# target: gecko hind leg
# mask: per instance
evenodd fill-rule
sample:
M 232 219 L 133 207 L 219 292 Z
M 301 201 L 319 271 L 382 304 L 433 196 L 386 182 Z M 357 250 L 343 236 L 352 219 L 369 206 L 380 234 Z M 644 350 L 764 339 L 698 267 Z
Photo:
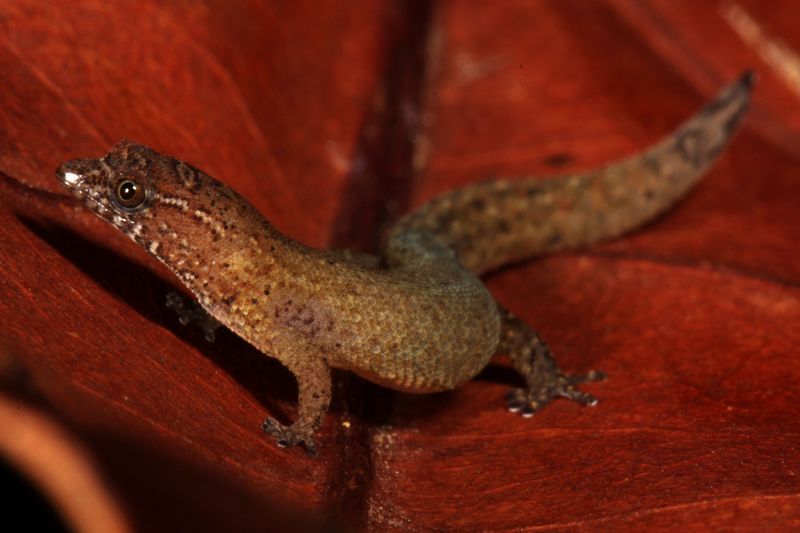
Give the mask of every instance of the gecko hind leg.
M 296 421 L 290 425 L 286 426 L 271 418 L 267 418 L 262 425 L 263 431 L 275 438 L 279 447 L 288 447 L 303 443 L 309 456 L 316 456 L 316 450 L 314 437 L 320 427 L 331 400 L 332 388 L 330 369 L 326 361 L 321 358 L 298 357 L 284 363 L 295 376 L 298 384 L 298 409 L 299 415 Z
M 598 402 L 595 397 L 578 389 L 578 385 L 583 383 L 602 380 L 606 377 L 604 373 L 593 370 L 583 375 L 566 375 L 557 365 L 549 348 L 534 330 L 505 309 L 501 309 L 502 321 L 502 340 L 498 352 L 507 353 L 515 369 L 522 375 L 526 382 L 526 388 L 512 388 L 506 396 L 508 411 L 517 412 L 528 418 L 558 397 L 563 397 L 588 406 L 593 406 Z
M 206 312 L 196 301 L 190 300 L 187 303 L 184 298 L 174 292 L 167 293 L 166 305 L 169 309 L 173 310 L 178 317 L 179 322 L 183 325 L 193 324 L 203 330 L 205 339 L 209 342 L 214 342 L 216 337 L 216 331 L 223 325 Z

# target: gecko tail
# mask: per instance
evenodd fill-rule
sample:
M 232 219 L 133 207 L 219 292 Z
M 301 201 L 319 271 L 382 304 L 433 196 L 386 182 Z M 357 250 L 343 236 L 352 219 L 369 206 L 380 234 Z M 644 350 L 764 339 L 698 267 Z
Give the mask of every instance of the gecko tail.
M 665 211 L 682 198 L 710 167 L 730 141 L 748 108 L 755 75 L 749 70 L 736 82 L 722 89 L 715 98 L 663 140 L 637 155 L 585 173 L 545 179 L 528 178 L 479 183 L 440 196 L 401 219 L 388 233 L 387 252 L 392 253 L 392 243 L 401 241 L 410 231 L 430 233 L 439 244 L 451 249 L 465 266 L 474 273 L 484 273 L 505 264 L 556 251 L 583 247 L 598 241 L 615 237 L 639 227 Z

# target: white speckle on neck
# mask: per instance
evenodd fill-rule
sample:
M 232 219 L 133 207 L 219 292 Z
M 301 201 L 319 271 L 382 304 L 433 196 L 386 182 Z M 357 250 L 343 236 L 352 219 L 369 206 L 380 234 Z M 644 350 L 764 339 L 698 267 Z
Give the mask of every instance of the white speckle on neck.
M 172 197 L 167 195 L 161 194 L 157 194 L 152 198 L 156 201 L 168 205 L 174 206 L 185 212 L 188 211 L 188 203 L 185 199 L 176 197 Z
M 212 216 L 207 212 L 200 209 L 194 210 L 194 216 L 210 227 L 216 233 L 221 236 L 224 236 L 225 232 L 221 224 Z

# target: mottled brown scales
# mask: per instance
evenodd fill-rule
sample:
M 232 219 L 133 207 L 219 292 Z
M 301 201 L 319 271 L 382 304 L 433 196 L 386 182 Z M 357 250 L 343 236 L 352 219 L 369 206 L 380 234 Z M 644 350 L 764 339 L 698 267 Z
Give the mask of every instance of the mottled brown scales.
M 442 195 L 399 221 L 389 232 L 379 255 L 311 249 L 281 234 L 236 192 L 191 165 L 127 141 L 120 142 L 103 158 L 65 162 L 56 172 L 64 185 L 100 217 L 117 227 L 168 267 L 195 296 L 205 313 L 173 296 L 167 302 L 185 322 L 200 322 L 210 339 L 220 323 L 284 365 L 296 376 L 300 388 L 297 422 L 286 427 L 269 418 L 262 427 L 282 445 L 301 443 L 314 452 L 314 437 L 331 398 L 330 367 L 344 368 L 385 386 L 408 392 L 430 392 L 454 388 L 477 374 L 496 353 L 507 354 L 527 384 L 508 393 L 508 408 L 528 417 L 559 395 L 587 405 L 596 403 L 595 398 L 577 389 L 578 384 L 603 377 L 596 371 L 583 376 L 565 376 L 538 334 L 496 303 L 476 276 L 507 263 L 554 251 L 586 245 L 630 231 L 666 210 L 689 190 L 724 148 L 747 108 L 752 78 L 749 74 L 720 93 L 715 100 L 666 139 L 638 156 L 583 174 L 543 180 L 519 179 L 481 183 Z

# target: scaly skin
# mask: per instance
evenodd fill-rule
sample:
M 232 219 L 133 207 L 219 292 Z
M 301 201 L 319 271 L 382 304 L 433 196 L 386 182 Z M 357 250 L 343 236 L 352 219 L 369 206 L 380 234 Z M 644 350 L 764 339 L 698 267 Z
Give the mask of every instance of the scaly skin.
M 565 376 L 538 334 L 496 303 L 476 275 L 510 262 L 560 250 L 583 246 L 633 230 L 667 209 L 690 189 L 723 149 L 746 111 L 753 76 L 747 73 L 665 140 L 637 156 L 589 173 L 543 180 L 500 181 L 475 185 L 440 196 L 398 222 L 388 234 L 379 257 L 311 249 L 281 234 L 235 191 L 190 165 L 128 141 L 119 142 L 104 158 L 65 162 L 56 172 L 63 184 L 97 215 L 114 225 L 168 267 L 195 296 L 209 318 L 171 298 L 169 305 L 184 314 L 184 321 L 200 320 L 210 338 L 220 323 L 284 365 L 295 375 L 299 386 L 299 417 L 290 427 L 268 419 L 262 427 L 282 445 L 302 443 L 314 454 L 314 437 L 331 398 L 330 367 L 344 368 L 387 387 L 408 392 L 430 392 L 451 389 L 474 377 L 495 354 L 507 354 L 527 385 L 508 393 L 508 408 L 529 416 L 559 395 L 592 406 L 597 399 L 577 389 L 579 383 L 603 378 L 598 371 L 582 376 Z

